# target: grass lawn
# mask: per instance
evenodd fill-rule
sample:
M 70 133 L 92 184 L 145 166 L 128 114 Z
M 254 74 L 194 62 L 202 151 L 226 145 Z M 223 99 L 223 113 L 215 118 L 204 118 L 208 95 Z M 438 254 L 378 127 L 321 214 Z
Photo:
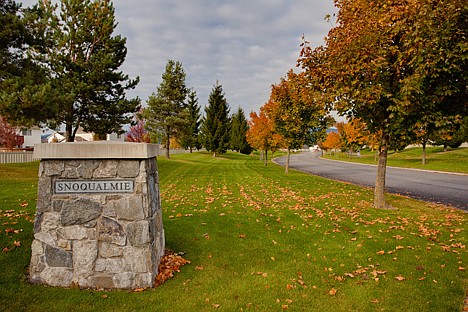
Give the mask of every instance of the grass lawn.
M 388 166 L 422 169 L 449 172 L 468 173 L 468 148 L 460 148 L 454 149 L 448 148 L 447 152 L 444 152 L 443 147 L 426 147 L 426 153 L 427 153 L 425 166 L 422 163 L 422 148 L 418 147 L 414 147 L 397 152 L 389 152 L 387 162 Z M 370 164 L 377 164 L 376 152 L 368 149 L 363 149 L 359 158 L 355 155 L 350 156 L 346 153 L 341 153 L 332 154 L 330 152 L 323 156 L 328 159 L 333 159 Z
M 0 310 L 9 311 L 310 311 L 462 311 L 468 284 L 466 269 L 468 230 L 467 216 L 465 212 L 389 194 L 387 201 L 398 210 L 377 210 L 372 207 L 372 190 L 311 176 L 293 171 L 286 177 L 284 169 L 271 163 L 266 168 L 256 157 L 230 154 L 215 158 L 206 152 L 188 155 L 174 155 L 171 160 L 158 159 L 166 241 L 166 247 L 177 252 L 185 252 L 184 258 L 192 261 L 172 278 L 157 288 L 142 292 L 65 289 L 28 284 L 26 278 L 33 232 L 38 163 L 11 165 L 0 165 L 0 248 L 5 250 L 0 253 Z

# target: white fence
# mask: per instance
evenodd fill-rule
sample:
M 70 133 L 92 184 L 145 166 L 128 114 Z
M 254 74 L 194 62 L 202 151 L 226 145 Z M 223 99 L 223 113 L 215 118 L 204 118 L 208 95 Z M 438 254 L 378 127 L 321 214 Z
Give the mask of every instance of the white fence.
M 0 152 L 0 164 L 13 163 L 21 163 L 30 162 L 34 160 L 33 157 L 33 152 L 31 151 L 26 151 L 22 152 Z

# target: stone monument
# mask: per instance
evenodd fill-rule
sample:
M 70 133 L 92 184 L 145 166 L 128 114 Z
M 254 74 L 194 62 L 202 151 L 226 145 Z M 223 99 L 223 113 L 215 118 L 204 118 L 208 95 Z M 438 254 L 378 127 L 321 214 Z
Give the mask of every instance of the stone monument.
M 96 142 L 39 144 L 35 145 L 34 157 L 40 159 L 37 207 L 30 270 L 30 282 L 65 287 L 76 286 L 84 288 L 127 289 L 152 287 L 158 272 L 159 262 L 164 253 L 164 234 L 160 201 L 156 156 L 158 152 L 158 146 L 151 144 L 100 141 Z

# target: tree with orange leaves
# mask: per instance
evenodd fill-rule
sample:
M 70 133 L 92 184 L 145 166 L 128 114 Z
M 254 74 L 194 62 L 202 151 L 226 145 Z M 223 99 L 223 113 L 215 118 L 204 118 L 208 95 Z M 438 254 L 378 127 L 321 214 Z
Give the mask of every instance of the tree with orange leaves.
M 332 150 L 336 152 L 337 149 L 341 148 L 341 138 L 339 134 L 335 132 L 332 132 L 328 133 L 326 138 L 325 141 L 321 142 L 320 147 L 324 150 L 329 151 L 327 150 Z
M 264 106 L 260 108 L 260 113 L 252 112 L 250 114 L 249 129 L 246 134 L 246 138 L 248 143 L 254 148 L 259 150 L 265 154 L 264 161 L 266 167 L 268 160 L 268 150 L 274 151 L 279 148 L 282 144 L 282 137 L 277 133 L 275 133 L 272 122 L 267 116 L 265 112 L 265 108 Z
M 436 125 L 451 122 L 459 116 L 465 116 L 468 109 L 467 100 L 468 62 L 466 45 L 468 8 L 465 0 L 438 1 L 428 0 L 395 0 L 391 1 L 359 0 L 335 0 L 335 4 L 339 11 L 337 17 L 337 26 L 331 29 L 326 39 L 326 47 L 312 49 L 304 42 L 299 63 L 312 78 L 318 67 L 324 76 L 322 89 L 327 96 L 329 106 L 351 119 L 357 117 L 363 121 L 371 134 L 379 135 L 377 172 L 374 193 L 374 207 L 379 208 L 387 208 L 385 197 L 385 183 L 388 149 L 413 137 L 412 131 L 416 123 L 424 121 L 425 117 Z M 323 63 L 316 63 L 317 57 L 324 54 L 325 58 Z
M 291 149 L 299 149 L 306 144 L 314 144 L 325 136 L 325 131 L 332 118 L 326 115 L 324 104 L 319 100 L 321 95 L 315 85 L 310 84 L 303 73 L 296 74 L 291 69 L 285 78 L 282 78 L 279 84 L 273 85 L 270 97 L 270 101 L 265 105 L 265 110 L 273 122 L 275 131 L 282 135 L 284 139 L 284 143 L 287 149 L 287 159 L 285 167 L 285 173 L 288 173 L 289 167 L 290 153 Z
M 357 117 L 348 123 L 338 123 L 337 126 L 342 142 L 343 147 L 351 153 L 356 151 L 366 144 L 366 139 L 368 135 L 368 131 L 367 131 L 365 123 L 361 122 Z

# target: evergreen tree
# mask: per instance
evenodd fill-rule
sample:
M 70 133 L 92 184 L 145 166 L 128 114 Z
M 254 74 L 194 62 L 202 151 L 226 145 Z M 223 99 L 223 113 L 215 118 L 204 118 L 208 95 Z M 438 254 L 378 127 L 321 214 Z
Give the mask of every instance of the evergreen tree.
M 50 109 L 46 109 L 45 103 L 51 103 L 55 97 L 51 95 L 52 90 L 45 67 L 42 66 L 31 57 L 32 52 L 41 52 L 45 43 L 34 25 L 42 11 L 37 7 L 22 9 L 21 5 L 11 0 L 0 0 L 0 23 L 1 27 L 0 36 L 0 115 L 7 119 L 10 123 L 27 127 L 39 124 L 52 116 Z
M 243 154 L 249 154 L 252 152 L 252 148 L 247 141 L 246 136 L 247 131 L 249 130 L 249 126 L 247 121 L 243 110 L 239 107 L 236 113 L 233 114 L 231 120 L 230 145 L 230 149 L 234 150 Z
M 54 88 L 61 94 L 59 98 L 60 104 L 55 118 L 56 124 L 65 123 L 67 141 L 74 141 L 74 137 L 78 128 L 82 126 L 85 131 L 96 133 L 99 137 L 112 132 L 123 133 L 122 126 L 132 120 L 133 115 L 139 108 L 141 101 L 137 98 L 128 100 L 125 95 L 126 91 L 135 87 L 139 81 L 139 77 L 133 80 L 117 69 L 124 63 L 127 54 L 126 39 L 119 35 L 113 36 L 116 25 L 113 5 L 110 0 L 61 0 L 59 12 L 56 13 L 57 7 L 48 1 L 40 2 L 41 9 L 45 12 L 42 22 L 48 32 L 52 33 L 51 44 L 45 52 L 45 61 L 51 70 L 54 78 Z
M 205 113 L 206 115 L 202 127 L 204 145 L 207 150 L 213 152 L 214 158 L 218 154 L 222 154 L 226 152 L 229 146 L 230 119 L 229 116 L 229 108 L 221 85 L 217 81 L 210 94 L 207 107 L 205 107 Z
M 195 90 L 191 89 L 188 94 L 188 98 L 186 111 L 187 121 L 187 127 L 184 129 L 183 134 L 180 140 L 181 144 L 184 148 L 189 148 L 191 154 L 193 148 L 201 149 L 200 143 L 199 136 L 201 121 L 200 107 L 198 104 L 198 100 L 197 95 Z
M 186 75 L 181 63 L 178 61 L 168 60 L 165 71 L 162 76 L 162 81 L 157 90 L 157 94 L 153 93 L 147 101 L 148 107 L 144 111 L 142 115 L 146 120 L 146 127 L 153 137 L 155 136 L 162 138 L 166 148 L 166 158 L 170 159 L 170 142 L 172 137 L 182 137 L 183 129 L 187 127 L 186 109 L 187 105 L 185 101 L 188 91 L 185 84 Z

